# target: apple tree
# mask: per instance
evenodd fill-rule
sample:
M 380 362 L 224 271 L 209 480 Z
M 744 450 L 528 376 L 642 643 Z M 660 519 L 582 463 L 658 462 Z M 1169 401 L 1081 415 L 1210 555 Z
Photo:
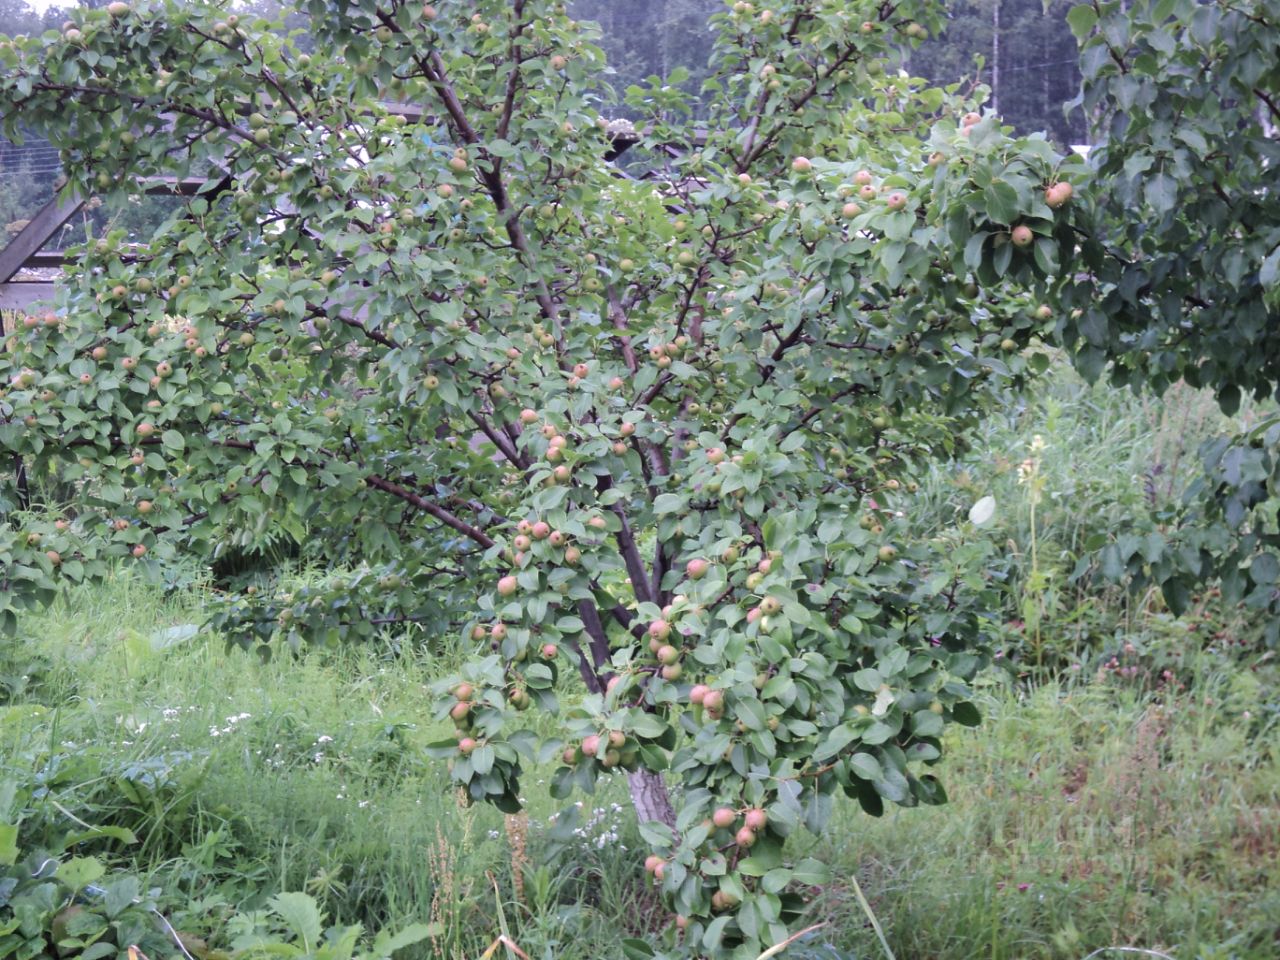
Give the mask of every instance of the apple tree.
M 336 572 L 326 581 L 285 595 L 268 589 L 229 596 L 214 621 L 235 643 L 336 642 L 404 622 L 475 646 L 461 674 L 440 684 L 434 709 L 457 733 L 435 747 L 469 797 L 514 810 L 524 765 L 551 764 L 557 797 L 625 772 L 652 855 L 646 864 L 676 917 L 666 948 L 683 955 L 751 957 L 788 937 L 824 867 L 786 855 L 789 834 L 824 830 L 838 794 L 870 811 L 946 799 L 933 773 L 946 724 L 978 722 L 968 683 L 989 658 L 984 636 L 994 603 L 993 548 L 966 518 L 946 518 L 933 540 L 914 542 L 903 533 L 921 470 L 958 449 L 970 427 L 1048 364 L 1033 344 L 1055 323 L 1044 292 L 1075 255 L 1071 181 L 1082 167 L 1039 138 L 1018 139 L 954 91 L 931 89 L 897 69 L 901 52 L 936 28 L 936 5 L 806 0 L 731 4 L 719 16 L 703 121 L 675 82 L 628 89 L 635 130 L 600 118 L 603 60 L 591 31 L 551 0 L 307 3 L 315 55 L 224 9 L 145 0 L 77 12 L 62 31 L 0 48 L 4 124 L 37 129 L 61 149 L 72 189 L 127 192 L 139 176 L 196 182 L 179 209 L 150 239 L 105 235 L 86 245 L 54 308 L 26 319 L 5 342 L 0 444 L 34 473 L 77 485 L 80 500 L 64 516 L 10 515 L 0 532 L 3 619 L 121 561 L 146 568 L 270 530 L 301 539 Z M 528 708 L 559 716 L 558 734 L 540 740 L 521 719 Z M 609 161 L 632 136 L 637 161 L 623 169 Z

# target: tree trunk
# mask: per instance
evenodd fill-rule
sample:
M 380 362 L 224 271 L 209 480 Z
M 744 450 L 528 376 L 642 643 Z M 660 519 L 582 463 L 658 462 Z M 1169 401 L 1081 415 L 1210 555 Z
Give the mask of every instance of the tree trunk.
M 640 823 L 659 821 L 674 829 L 676 818 L 665 781 L 661 773 L 641 769 L 627 774 L 632 801 Z

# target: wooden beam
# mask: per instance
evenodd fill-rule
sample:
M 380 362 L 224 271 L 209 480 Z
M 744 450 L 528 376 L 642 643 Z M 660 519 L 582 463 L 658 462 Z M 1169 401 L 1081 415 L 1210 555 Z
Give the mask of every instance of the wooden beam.
M 5 284 L 23 268 L 29 258 L 41 249 L 72 216 L 83 206 L 84 200 L 73 192 L 65 199 L 54 198 L 43 207 L 0 253 L 0 284 Z

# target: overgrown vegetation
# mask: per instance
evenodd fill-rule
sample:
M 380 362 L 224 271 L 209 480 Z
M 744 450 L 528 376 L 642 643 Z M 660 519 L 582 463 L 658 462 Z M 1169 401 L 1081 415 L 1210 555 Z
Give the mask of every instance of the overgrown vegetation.
M 798 852 L 831 863 L 836 881 L 817 891 L 811 920 L 828 924 L 792 950 L 797 957 L 871 957 L 883 953 L 857 896 L 860 888 L 897 957 L 1079 959 L 1100 946 L 1129 944 L 1203 960 L 1259 960 L 1273 956 L 1280 901 L 1280 762 L 1273 747 L 1280 729 L 1275 660 L 1249 642 L 1248 619 L 1207 598 L 1194 615 L 1174 619 L 1154 597 L 1077 591 L 1067 581 L 1074 559 L 1111 519 L 1091 502 L 1138 506 L 1148 496 L 1150 464 L 1168 461 L 1216 419 L 1193 394 L 1159 405 L 1083 384 L 1065 371 L 1055 374 L 1035 404 L 990 422 L 981 445 L 963 462 L 938 469 L 921 490 L 930 517 L 989 492 L 998 500 L 993 534 L 1009 543 L 1008 621 L 1027 600 L 1027 506 L 1016 468 L 1037 435 L 1044 486 L 1038 549 L 1062 590 L 1042 623 L 1046 662 L 990 674 L 979 696 L 986 723 L 958 734 L 946 770 L 951 803 L 927 814 L 902 810 L 875 821 L 838 811 L 833 838 Z M 21 643 L 8 647 L 0 672 L 0 778 L 20 815 L 21 850 L 60 850 L 90 826 L 110 833 L 71 844 L 67 853 L 130 868 L 159 911 L 196 947 L 227 950 L 281 891 L 309 894 L 333 923 L 396 931 L 427 923 L 431 934 L 398 957 L 477 957 L 497 937 L 490 874 L 496 880 L 513 939 L 533 958 L 620 957 L 619 932 L 658 938 L 668 920 L 636 862 L 643 842 L 624 813 L 625 789 L 608 785 L 557 827 L 545 770 L 533 770 L 525 788 L 527 819 L 459 804 L 423 748 L 445 728 L 422 717 L 425 690 L 462 652 L 428 652 L 397 642 L 279 656 L 267 663 L 190 629 L 212 592 L 195 570 L 168 594 L 122 570 L 104 586 L 74 590 L 48 613 L 23 618 Z M 146 912 L 142 946 L 173 953 L 155 915 Z

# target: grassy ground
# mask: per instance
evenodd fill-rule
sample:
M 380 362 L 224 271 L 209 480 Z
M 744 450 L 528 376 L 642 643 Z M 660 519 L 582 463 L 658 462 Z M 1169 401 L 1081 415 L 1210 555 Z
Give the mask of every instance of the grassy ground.
M 954 730 L 941 772 L 953 802 L 941 808 L 898 810 L 872 821 L 850 804 L 840 811 L 832 836 L 804 851 L 833 862 L 838 881 L 817 895 L 813 914 L 829 924 L 792 956 L 831 960 L 885 956 L 867 917 L 873 912 L 898 960 L 1077 960 L 1108 946 L 1140 947 L 1183 960 L 1272 960 L 1280 954 L 1280 701 L 1275 656 L 1256 652 L 1248 622 L 1204 597 L 1194 616 L 1176 621 L 1150 596 L 1130 598 L 1069 577 L 1091 544 L 1122 519 L 1179 493 L 1199 439 L 1221 424 L 1213 405 L 1192 394 L 1159 405 L 1083 384 L 1065 373 L 1046 384 L 1034 404 L 992 421 L 968 462 L 939 467 L 923 486 L 918 513 L 921 530 L 990 492 L 999 504 L 996 523 L 1010 560 L 1007 619 L 1016 656 L 1037 641 L 1053 668 L 1013 681 L 994 673 L 982 694 L 987 721 L 976 730 Z M 405 960 L 476 957 L 495 936 L 494 885 L 519 942 L 534 960 L 618 958 L 620 934 L 654 935 L 667 921 L 642 880 L 640 849 L 620 782 L 583 801 L 577 820 L 555 827 L 543 770 L 528 772 L 526 820 L 459 806 L 440 767 L 423 757 L 422 746 L 442 734 L 425 716 L 426 685 L 451 665 L 394 646 L 278 655 L 271 663 L 222 647 L 219 638 L 174 628 L 197 621 L 206 595 L 199 586 L 168 593 L 122 576 L 23 620 L 20 642 L 0 648 L 0 797 L 9 781 L 26 801 L 25 834 L 49 840 L 87 824 L 128 826 L 140 842 L 113 851 L 165 891 L 164 908 L 180 929 L 216 939 L 233 911 L 258 908 L 281 888 L 313 893 L 335 921 L 397 926 L 423 919 L 441 923 L 437 937 L 405 952 Z M 1028 484 L 1018 476 L 1034 435 L 1044 439 L 1034 467 L 1043 482 L 1034 524 Z M 1024 625 L 1039 616 L 1039 641 Z
M 556 809 L 537 770 L 527 783 L 528 823 L 457 805 L 440 770 L 421 757 L 420 746 L 438 733 L 421 717 L 424 689 L 436 665 L 364 650 L 316 653 L 266 664 L 201 635 L 153 651 L 155 631 L 191 620 L 198 592 L 164 601 L 154 589 L 122 579 L 72 595 L 65 605 L 27 623 L 35 656 L 19 667 L 33 680 L 0 715 L 1 778 L 47 782 L 51 790 L 32 801 L 34 819 L 52 834 L 74 826 L 69 818 L 133 828 L 141 843 L 122 852 L 172 893 L 184 928 L 211 934 L 231 908 L 254 908 L 279 888 L 307 889 L 338 919 L 378 924 L 437 918 L 448 931 L 425 956 L 475 956 L 493 934 L 491 873 L 532 956 L 615 957 L 618 930 L 647 933 L 663 921 L 641 881 L 621 785 L 588 799 L 577 831 L 557 837 L 547 822 Z M 1275 692 L 1236 658 L 1204 652 L 1159 694 L 1113 671 L 1018 691 L 995 683 L 986 691 L 986 724 L 954 735 L 944 773 L 953 802 L 940 809 L 899 810 L 876 822 L 846 807 L 830 841 L 812 843 L 845 880 L 822 892 L 814 911 L 832 924 L 821 936 L 849 957 L 876 957 L 879 949 L 856 897 L 855 877 L 899 958 L 1074 958 L 1108 945 L 1139 945 L 1187 958 L 1272 958 L 1280 940 L 1280 769 L 1271 744 L 1277 734 Z M 512 883 L 513 849 L 522 845 L 524 898 L 520 907 Z

